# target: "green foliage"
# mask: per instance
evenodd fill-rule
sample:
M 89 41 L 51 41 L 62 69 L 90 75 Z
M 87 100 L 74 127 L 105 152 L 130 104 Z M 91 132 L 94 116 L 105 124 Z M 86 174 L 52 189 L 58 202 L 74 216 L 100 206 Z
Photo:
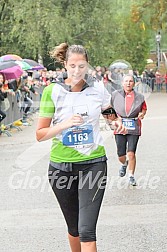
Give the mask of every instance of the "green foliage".
M 161 32 L 162 38 L 161 43 L 161 47 L 166 49 L 167 45 L 167 9 L 166 11 L 167 4 L 167 0 L 156 0 L 158 1 L 144 0 L 140 1 L 140 2 L 136 0 L 137 1 L 133 1 L 133 3 L 131 11 L 131 15 L 132 19 L 135 18 L 134 12 L 138 12 L 138 20 L 135 22 L 139 23 L 143 20 L 147 29 L 150 34 L 150 48 L 151 50 L 155 50 L 155 37 L 158 32 Z
M 37 60 L 40 55 L 46 67 L 50 68 L 54 68 L 56 63 L 51 60 L 49 56 L 49 51 L 62 42 L 67 42 L 70 44 L 82 44 L 87 48 L 90 60 L 92 66 L 98 65 L 109 66 L 114 60 L 121 59 L 127 60 L 134 68 L 141 71 L 144 69 L 147 57 L 150 49 L 150 45 L 153 45 L 152 37 L 156 37 L 153 28 L 156 22 L 156 27 L 161 28 L 166 26 L 166 0 L 161 0 L 153 2 L 150 0 L 141 0 L 139 5 L 137 0 L 130 1 L 116 0 L 92 0 L 91 2 L 88 0 L 35 0 L 1 0 L 0 13 L 0 54 L 14 53 L 19 55 L 24 58 L 32 58 Z

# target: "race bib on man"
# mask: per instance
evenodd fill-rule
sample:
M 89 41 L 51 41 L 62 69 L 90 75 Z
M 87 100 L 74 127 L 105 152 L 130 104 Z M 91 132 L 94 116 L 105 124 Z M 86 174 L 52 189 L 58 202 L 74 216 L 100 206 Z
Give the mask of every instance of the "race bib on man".
M 124 118 L 122 120 L 123 125 L 129 130 L 135 130 L 135 120 L 134 119 Z
M 68 129 L 63 131 L 62 134 L 62 141 L 63 145 L 65 145 L 71 147 L 78 148 L 82 148 L 87 147 L 87 146 L 92 144 L 93 142 L 93 129 L 92 125 L 86 125 L 82 126 L 78 126 L 72 127 Z

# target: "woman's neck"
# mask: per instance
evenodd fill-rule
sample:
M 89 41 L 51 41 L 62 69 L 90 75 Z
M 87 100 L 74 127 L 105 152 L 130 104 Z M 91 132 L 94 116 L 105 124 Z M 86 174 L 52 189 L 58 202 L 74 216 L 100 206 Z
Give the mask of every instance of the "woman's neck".
M 66 79 L 65 82 L 66 85 L 71 85 L 71 91 L 74 92 L 80 92 L 82 89 L 85 82 L 83 79 L 78 82 L 79 83 L 73 84 L 72 83 L 70 79 Z

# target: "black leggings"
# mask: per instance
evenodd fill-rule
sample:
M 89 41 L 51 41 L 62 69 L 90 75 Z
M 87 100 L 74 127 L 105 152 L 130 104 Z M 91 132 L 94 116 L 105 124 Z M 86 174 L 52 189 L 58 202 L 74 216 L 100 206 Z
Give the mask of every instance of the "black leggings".
M 139 139 L 139 135 L 132 135 L 128 134 L 126 135 L 116 134 L 115 137 L 116 142 L 117 146 L 117 153 L 119 157 L 126 155 L 127 152 L 133 152 L 135 153 L 137 148 L 137 144 Z
M 96 241 L 96 225 L 99 213 L 100 208 L 104 193 L 106 184 L 107 168 L 106 161 L 102 162 L 87 164 L 73 164 L 73 172 L 67 172 L 61 171 L 49 165 L 49 181 L 55 194 L 60 206 L 66 221 L 68 228 L 68 233 L 75 237 L 80 237 L 80 242 Z

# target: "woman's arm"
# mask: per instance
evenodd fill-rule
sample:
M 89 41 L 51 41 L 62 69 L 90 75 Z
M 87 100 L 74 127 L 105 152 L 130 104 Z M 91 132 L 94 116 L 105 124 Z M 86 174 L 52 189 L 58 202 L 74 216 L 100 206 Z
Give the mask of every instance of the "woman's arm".
M 138 117 L 140 120 L 144 119 L 145 113 L 146 115 L 146 110 L 142 109 L 142 110 L 143 111 L 139 112 Z
M 50 139 L 54 137 L 58 134 L 59 134 L 64 130 L 73 126 L 78 126 L 82 124 L 83 124 L 83 117 L 78 114 L 76 115 L 74 115 L 68 119 L 61 122 L 62 123 L 57 123 L 56 125 L 52 126 L 51 125 L 52 118 L 48 118 L 40 117 L 38 120 L 36 134 L 36 139 L 39 141 L 44 141 Z
M 138 115 L 138 117 L 140 120 L 143 119 L 147 111 L 147 105 L 145 101 L 144 101 L 142 105 L 142 107 L 141 111 Z

